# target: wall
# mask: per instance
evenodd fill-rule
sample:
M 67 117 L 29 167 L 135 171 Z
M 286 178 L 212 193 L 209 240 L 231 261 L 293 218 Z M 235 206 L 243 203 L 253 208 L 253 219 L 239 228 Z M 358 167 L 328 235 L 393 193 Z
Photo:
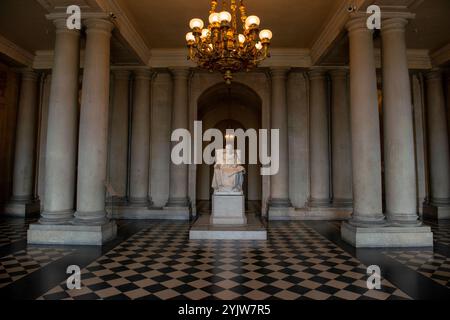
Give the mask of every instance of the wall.
M 11 193 L 14 156 L 14 147 L 16 123 L 19 88 L 19 76 L 7 66 L 1 63 L 0 64 L 0 203 L 7 201 L 9 198 Z

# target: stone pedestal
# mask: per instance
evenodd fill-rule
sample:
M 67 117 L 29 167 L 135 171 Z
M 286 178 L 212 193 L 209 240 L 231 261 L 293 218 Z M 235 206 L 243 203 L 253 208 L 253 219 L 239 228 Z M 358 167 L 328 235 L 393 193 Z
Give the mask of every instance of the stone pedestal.
M 347 222 L 343 222 L 341 228 L 341 236 L 343 240 L 357 248 L 371 248 L 382 247 L 386 248 L 391 247 L 433 247 L 433 234 L 430 227 L 426 226 L 399 227 L 395 226 L 385 226 L 361 227 L 355 226 Z
M 113 221 L 109 221 L 108 223 L 100 225 L 76 225 L 72 224 L 54 225 L 48 225 L 39 223 L 30 225 L 28 232 L 27 240 L 29 244 L 38 244 L 73 245 L 101 245 L 115 238 L 117 231 L 117 224 Z
M 247 221 L 245 214 L 245 204 L 244 197 L 242 193 L 215 193 L 212 197 L 212 215 L 210 221 L 212 225 L 245 225 Z
M 437 220 L 450 219 L 450 205 L 446 204 L 449 202 L 439 203 L 435 201 L 436 202 L 428 203 L 424 204 L 423 209 L 423 217 L 428 219 Z

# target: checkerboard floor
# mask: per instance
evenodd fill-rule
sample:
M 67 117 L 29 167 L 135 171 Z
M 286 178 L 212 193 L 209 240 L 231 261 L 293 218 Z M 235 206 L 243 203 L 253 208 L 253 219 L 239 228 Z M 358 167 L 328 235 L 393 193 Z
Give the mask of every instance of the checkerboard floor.
M 433 233 L 434 239 L 434 241 L 445 245 L 450 246 L 450 221 L 447 221 L 443 220 L 438 223 L 430 221 L 426 221 L 425 223 L 431 227 Z
M 0 288 L 2 288 L 53 262 L 75 251 L 71 249 L 64 249 L 48 247 L 31 247 L 25 250 L 21 250 L 15 253 L 0 258 Z
M 27 233 L 28 225 L 37 219 L 6 219 L 0 221 L 0 246 L 7 245 L 13 242 L 22 240 L 26 238 Z
M 427 277 L 448 288 L 450 288 L 450 258 L 444 256 L 436 253 L 430 250 L 421 251 L 413 250 L 403 251 L 405 250 L 396 250 L 394 251 L 382 252 L 386 255 L 392 258 Z
M 40 299 L 191 299 L 247 299 L 251 300 L 274 299 L 294 300 L 299 299 L 325 300 L 330 299 L 377 299 L 381 300 L 394 299 L 411 299 L 408 295 L 383 278 L 381 290 L 369 290 L 366 285 L 367 267 L 334 244 L 301 222 L 283 222 L 270 224 L 268 241 L 188 241 L 189 225 L 184 223 L 164 222 L 155 222 L 147 229 L 136 234 L 82 270 L 82 290 L 68 290 L 64 282 L 42 295 Z

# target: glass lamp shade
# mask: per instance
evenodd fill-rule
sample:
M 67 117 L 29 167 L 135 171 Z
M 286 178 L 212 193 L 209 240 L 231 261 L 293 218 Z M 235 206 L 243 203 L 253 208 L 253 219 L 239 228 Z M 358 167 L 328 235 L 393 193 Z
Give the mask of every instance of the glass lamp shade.
M 219 13 L 212 13 L 211 15 L 210 13 L 209 20 L 210 24 L 212 24 L 219 23 L 220 21 Z
M 197 18 L 195 18 L 190 21 L 189 25 L 191 29 L 202 29 L 204 26 L 204 24 L 202 20 Z
M 255 47 L 257 50 L 261 50 L 263 47 L 261 43 L 262 42 L 257 42 L 255 46 Z
M 206 38 L 208 37 L 210 33 L 209 29 L 206 29 L 206 28 L 202 30 L 201 38 Z
M 260 25 L 260 21 L 259 17 L 258 17 L 254 15 L 247 17 L 247 18 L 245 22 L 245 26 L 247 29 L 251 27 L 252 26 L 258 26 Z
M 190 32 L 186 34 L 186 41 L 189 42 L 195 42 L 195 37 L 192 32 Z
M 231 22 L 232 18 L 231 14 L 230 13 L 226 11 L 222 11 L 221 13 L 220 11 L 219 18 L 220 22 Z
M 238 35 L 239 43 L 243 44 L 244 43 L 246 39 L 244 35 L 242 34 L 240 34 Z
M 259 34 L 260 39 L 263 40 L 271 40 L 273 35 L 271 31 L 267 29 L 263 29 L 265 30 L 262 30 Z

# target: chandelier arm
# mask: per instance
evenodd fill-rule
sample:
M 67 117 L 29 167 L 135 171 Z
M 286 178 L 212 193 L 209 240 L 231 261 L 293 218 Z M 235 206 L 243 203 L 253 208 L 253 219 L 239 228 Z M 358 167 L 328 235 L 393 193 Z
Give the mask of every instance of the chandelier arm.
M 211 14 L 215 12 L 218 4 L 217 0 L 211 0 L 211 8 L 209 13 Z
M 244 4 L 244 0 L 240 0 L 240 7 L 239 7 L 241 15 L 241 20 L 243 24 L 243 29 L 245 29 L 245 22 L 247 18 L 245 5 Z

